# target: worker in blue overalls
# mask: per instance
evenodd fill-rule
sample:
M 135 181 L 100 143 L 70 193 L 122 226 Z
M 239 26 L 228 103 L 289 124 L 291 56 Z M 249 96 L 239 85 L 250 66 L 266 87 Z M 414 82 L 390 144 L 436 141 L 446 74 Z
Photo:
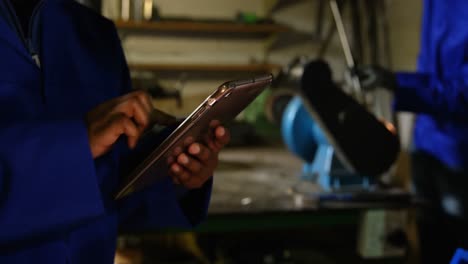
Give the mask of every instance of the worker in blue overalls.
M 129 73 L 119 39 L 113 23 L 72 0 L 0 0 L 0 256 L 0 263 L 77 263 L 113 263 L 118 230 L 128 230 L 174 226 L 189 227 L 197 224 L 205 217 L 211 190 L 211 176 L 217 163 L 218 153 L 229 140 L 229 131 L 217 124 L 213 124 L 213 136 L 205 142 L 195 142 L 188 146 L 187 150 L 175 156 L 168 173 L 171 177 L 125 199 L 114 201 L 113 196 L 120 183 L 118 178 L 123 158 L 136 146 L 141 135 L 149 127 L 153 110 L 149 96 L 143 92 L 131 92 Z
M 364 88 L 370 89 L 380 86 L 389 88 L 395 92 L 395 109 L 401 111 L 410 111 L 418 114 L 414 134 L 414 151 L 412 156 L 413 180 L 415 191 L 428 202 L 429 206 L 422 209 L 419 221 L 419 227 L 422 263 L 448 263 L 457 247 L 468 247 L 468 81 L 468 2 L 463 0 L 424 0 L 423 23 L 418 71 L 414 73 L 400 73 L 394 74 L 377 67 L 364 67 L 357 72 L 361 75 Z

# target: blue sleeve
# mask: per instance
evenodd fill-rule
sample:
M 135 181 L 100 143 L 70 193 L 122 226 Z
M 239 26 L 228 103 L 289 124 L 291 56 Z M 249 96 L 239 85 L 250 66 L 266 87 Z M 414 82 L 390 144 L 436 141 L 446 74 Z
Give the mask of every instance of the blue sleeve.
M 165 228 L 191 228 L 197 225 L 204 220 L 207 214 L 211 191 L 212 183 L 212 179 L 199 189 L 187 191 L 182 197 L 179 197 L 175 189 L 176 187 L 170 178 L 167 179 L 154 185 L 148 189 L 132 195 L 123 201 L 123 211 L 120 212 L 121 231 L 128 232 L 154 230 Z
M 104 214 L 104 209 L 95 171 L 95 165 L 89 148 L 86 128 L 82 120 L 36 120 L 0 125 L 0 191 L 0 245 L 48 236 L 57 232 L 67 231 L 77 225 Z
M 395 93 L 395 110 L 402 111 L 407 111 L 426 114 L 447 119 L 468 120 L 468 75 L 463 75 L 461 70 L 459 76 L 454 76 L 449 79 L 440 79 L 431 74 L 419 73 L 398 73 L 397 78 L 399 86 Z

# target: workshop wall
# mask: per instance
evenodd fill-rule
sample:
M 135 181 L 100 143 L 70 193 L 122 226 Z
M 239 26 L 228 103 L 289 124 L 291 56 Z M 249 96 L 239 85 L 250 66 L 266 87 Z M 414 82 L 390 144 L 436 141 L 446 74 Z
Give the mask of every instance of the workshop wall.
M 392 0 L 390 3 L 389 15 L 390 23 L 392 55 L 394 65 L 394 69 L 402 71 L 413 71 L 416 67 L 419 50 L 422 9 L 422 0 L 411 0 L 407 1 L 401 0 Z M 410 113 L 398 113 L 399 129 L 403 149 L 409 149 L 412 141 L 412 130 L 415 116 Z
M 406 70 L 411 71 L 416 68 L 417 57 L 419 52 L 419 42 L 421 26 L 422 6 L 422 0 L 391 0 L 389 3 L 389 13 L 390 25 L 391 43 L 393 58 L 394 68 L 402 71 Z

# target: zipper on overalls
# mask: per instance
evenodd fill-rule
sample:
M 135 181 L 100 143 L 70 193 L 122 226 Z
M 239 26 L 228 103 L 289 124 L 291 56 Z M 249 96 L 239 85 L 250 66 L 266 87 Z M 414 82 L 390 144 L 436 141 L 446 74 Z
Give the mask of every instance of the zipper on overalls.
M 36 40 L 33 35 L 35 32 L 38 21 L 38 14 L 44 0 L 39 1 L 34 8 L 29 22 L 29 27 L 27 36 L 23 30 L 21 24 L 18 18 L 14 9 L 11 5 L 12 4 L 8 1 L 7 5 L 11 15 L 13 21 L 12 21 L 19 36 L 25 46 L 31 57 L 34 62 L 40 69 L 41 65 L 39 54 L 34 44 Z
M 29 22 L 28 35 L 27 40 L 26 38 L 27 46 L 28 50 L 33 60 L 40 69 L 41 67 L 41 63 L 39 53 L 35 44 L 33 43 L 39 43 L 39 41 L 35 35 L 35 34 L 39 34 L 38 32 L 39 15 L 38 15 L 43 2 L 44 1 L 40 0 L 35 7 L 33 11 Z

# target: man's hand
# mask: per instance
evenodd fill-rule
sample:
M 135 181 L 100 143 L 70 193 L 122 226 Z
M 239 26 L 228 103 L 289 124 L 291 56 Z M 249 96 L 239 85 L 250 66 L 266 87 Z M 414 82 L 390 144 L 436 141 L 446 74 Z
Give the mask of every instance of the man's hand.
M 93 158 L 97 158 L 108 152 L 121 135 L 126 135 L 128 140 L 128 145 L 131 149 L 135 147 L 140 137 L 148 127 L 156 123 L 164 125 L 176 120 L 171 116 L 154 109 L 151 101 L 151 97 L 144 91 L 135 91 L 120 97 L 105 102 L 88 112 L 86 116 L 86 121 L 90 147 Z
M 203 142 L 193 142 L 193 139 L 189 138 L 185 139 L 185 149 L 178 148 L 174 151 L 173 156 L 169 157 L 168 161 L 170 169 L 170 174 L 175 184 L 181 184 L 190 189 L 200 188 L 212 175 L 218 164 L 218 155 L 220 151 L 230 140 L 230 135 L 226 128 L 220 125 L 219 121 L 213 121 L 210 125 L 210 133 L 207 133 Z
M 360 81 L 362 88 L 366 91 L 370 91 L 374 90 L 378 88 L 382 88 L 386 89 L 390 91 L 395 91 L 398 85 L 395 74 L 392 72 L 379 66 L 371 66 L 361 66 L 354 70 L 353 74 L 357 75 Z

